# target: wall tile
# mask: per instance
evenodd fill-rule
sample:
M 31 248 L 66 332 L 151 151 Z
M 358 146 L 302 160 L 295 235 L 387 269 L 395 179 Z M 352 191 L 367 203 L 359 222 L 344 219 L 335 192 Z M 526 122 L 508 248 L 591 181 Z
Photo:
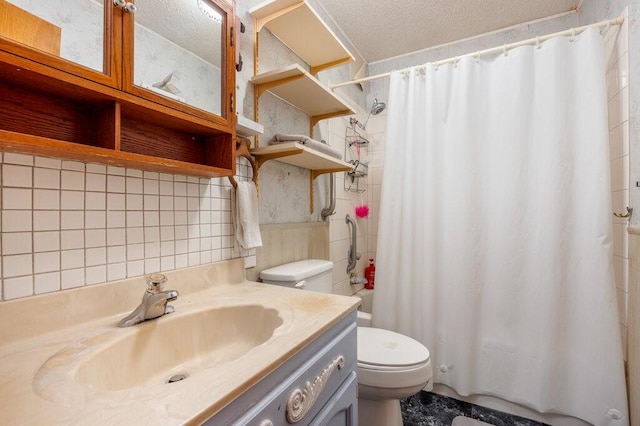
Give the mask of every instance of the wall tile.
M 63 270 L 61 273 L 61 289 L 67 289 L 79 287 L 85 285 L 84 269 L 74 269 L 72 270 Z
M 34 199 L 33 202 L 33 208 L 37 210 L 58 210 L 60 207 L 60 191 L 56 190 L 40 189 L 34 189 L 33 194 Z
M 2 273 L 4 278 L 9 278 L 30 275 L 33 273 L 33 254 L 22 254 L 18 255 L 2 255 Z
M 41 294 L 48 293 L 60 290 L 60 272 L 52 272 L 50 273 L 38 274 L 34 276 L 34 294 Z
M 85 176 L 84 172 L 63 170 L 61 172 L 61 189 L 68 190 L 77 190 L 81 191 L 85 189 Z
M 60 251 L 49 251 L 51 252 L 35 253 L 34 256 L 34 273 L 39 274 L 41 273 L 58 271 L 61 269 Z
M 34 187 L 37 188 L 60 189 L 60 170 L 53 168 L 54 169 L 36 167 L 34 170 Z
M 60 249 L 60 231 L 45 231 L 41 232 L 33 232 L 34 252 L 59 251 Z
M 4 186 L 11 187 L 32 187 L 33 183 L 33 168 L 31 167 L 19 165 L 5 164 L 2 169 L 2 181 Z
M 31 210 L 4 210 L 2 213 L 2 232 L 16 232 L 36 230 L 44 230 L 42 229 L 38 229 L 38 223 L 36 222 Z M 32 227 L 32 220 L 35 222 Z M 48 212 L 51 213 L 58 213 L 56 212 Z
M 5 300 L 9 300 L 32 295 L 33 293 L 33 278 L 30 276 L 23 276 L 25 277 L 20 277 L 8 279 L 3 279 L 3 296 Z
M 28 210 L 32 209 L 32 190 L 23 188 L 10 188 L 4 187 L 2 193 L 2 206 L 4 210 Z
M 33 231 L 51 231 L 60 229 L 60 210 L 53 210 L 51 211 L 33 211 Z M 4 213 L 5 215 L 10 212 L 6 211 Z M 31 211 L 27 212 L 30 216 Z

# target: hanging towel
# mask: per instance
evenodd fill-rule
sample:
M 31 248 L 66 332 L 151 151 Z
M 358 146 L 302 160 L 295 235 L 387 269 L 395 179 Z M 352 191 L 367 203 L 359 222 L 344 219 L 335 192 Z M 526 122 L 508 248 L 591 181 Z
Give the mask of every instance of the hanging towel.
M 342 157 L 341 153 L 327 144 L 310 138 L 304 135 L 288 134 L 276 134 L 268 143 L 272 145 L 282 143 L 293 142 L 297 142 L 330 156 L 341 160 Z
M 235 238 L 242 249 L 249 249 L 262 246 L 262 242 L 259 225 L 259 208 L 257 194 L 257 190 L 254 182 L 237 182 L 237 187 L 235 191 L 234 201 L 232 199 L 233 216 L 235 231 Z

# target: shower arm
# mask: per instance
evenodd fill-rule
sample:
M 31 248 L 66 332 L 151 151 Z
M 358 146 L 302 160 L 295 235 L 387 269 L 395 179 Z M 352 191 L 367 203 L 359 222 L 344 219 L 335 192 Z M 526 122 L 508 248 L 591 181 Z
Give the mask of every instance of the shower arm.
M 348 253 L 348 263 L 346 271 L 348 275 L 356 267 L 357 263 L 361 256 L 357 252 L 357 237 L 356 224 L 354 220 L 347 213 L 345 220 L 348 226 L 351 225 L 351 236 L 350 247 Z

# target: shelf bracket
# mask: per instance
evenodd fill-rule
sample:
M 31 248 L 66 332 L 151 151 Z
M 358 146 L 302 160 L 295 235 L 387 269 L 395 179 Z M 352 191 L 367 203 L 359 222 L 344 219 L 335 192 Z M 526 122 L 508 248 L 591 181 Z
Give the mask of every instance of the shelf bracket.
M 315 66 L 310 67 L 310 73 L 315 76 L 316 76 L 318 72 L 322 71 L 325 69 L 331 68 L 348 62 L 352 62 L 352 58 L 350 57 L 346 57 L 337 60 L 322 64 Z
M 234 157 L 234 162 L 237 157 L 243 157 L 247 159 L 251 165 L 252 169 L 252 180 L 255 184 L 257 190 L 258 184 L 258 170 L 259 166 L 255 158 L 251 154 L 249 150 L 251 142 L 247 138 L 237 137 L 235 145 L 236 149 Z M 234 176 L 227 176 L 234 188 L 237 188 L 237 182 Z

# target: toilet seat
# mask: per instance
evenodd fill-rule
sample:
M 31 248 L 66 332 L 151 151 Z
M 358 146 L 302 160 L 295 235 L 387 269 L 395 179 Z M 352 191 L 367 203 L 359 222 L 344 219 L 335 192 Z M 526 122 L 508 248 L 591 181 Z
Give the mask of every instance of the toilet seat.
M 357 331 L 358 337 L 357 349 L 358 357 L 358 373 L 359 383 L 367 386 L 387 388 L 404 388 L 422 385 L 423 387 L 432 377 L 432 368 L 428 349 L 419 342 L 411 338 L 389 330 L 366 327 L 358 327 Z

